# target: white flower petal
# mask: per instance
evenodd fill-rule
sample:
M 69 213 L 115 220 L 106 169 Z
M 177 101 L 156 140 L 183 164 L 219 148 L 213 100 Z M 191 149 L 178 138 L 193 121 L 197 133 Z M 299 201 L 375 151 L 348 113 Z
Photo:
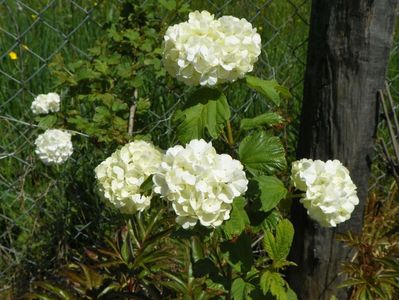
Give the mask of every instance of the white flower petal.
M 50 112 L 58 112 L 60 109 L 60 96 L 56 93 L 49 93 L 47 94 L 41 94 L 36 97 L 35 98 L 31 105 L 31 109 L 34 114 L 47 114 Z
M 301 159 L 303 160 L 295 161 L 292 165 L 291 178 L 296 188 L 306 192 L 305 197 L 300 200 L 301 202 L 308 211 L 308 215 L 322 226 L 327 227 L 334 227 L 338 224 L 343 222 L 349 219 L 355 207 L 359 202 L 357 195 L 356 188 L 349 175 L 349 171 L 337 160 L 329 160 L 326 162 L 319 160 Z
M 131 214 L 137 211 L 142 211 L 149 207 L 151 202 L 151 196 L 145 196 L 140 194 L 140 187 L 142 183 L 160 167 L 162 159 L 162 154 L 152 144 L 142 141 L 134 141 L 124 146 L 119 150 L 115 151 L 112 155 L 95 168 L 95 172 L 99 187 L 99 189 L 103 194 L 106 199 L 123 213 Z M 155 174 L 153 180 L 158 182 L 158 190 L 167 189 L 166 182 L 160 177 Z
M 188 85 L 201 85 L 212 86 L 220 83 L 231 82 L 243 77 L 248 72 L 252 71 L 253 65 L 257 60 L 261 52 L 261 40 L 260 36 L 248 21 L 231 16 L 224 16 L 216 20 L 213 15 L 206 11 L 196 11 L 189 14 L 189 20 L 169 27 L 164 37 L 164 63 L 165 67 L 170 74 Z
M 48 129 L 35 140 L 36 149 L 35 152 L 39 157 L 45 164 L 59 164 L 63 163 L 72 155 L 73 151 L 73 146 L 71 140 L 71 136 L 68 132 L 56 129 Z M 104 175 L 104 171 L 105 170 L 101 169 L 99 175 L 102 176 Z
M 176 146 L 166 151 L 163 161 L 153 178 L 154 186 L 154 192 L 158 194 L 172 202 L 172 206 L 178 216 L 176 220 L 184 228 L 188 228 L 194 226 L 198 219 L 203 226 L 212 227 L 217 227 L 230 217 L 231 204 L 236 196 L 237 197 L 246 191 L 248 183 L 242 164 L 238 161 L 234 160 L 227 154 L 217 154 L 211 143 L 208 143 L 202 140 L 193 140 L 183 148 L 182 146 Z M 174 150 L 179 148 L 179 152 Z

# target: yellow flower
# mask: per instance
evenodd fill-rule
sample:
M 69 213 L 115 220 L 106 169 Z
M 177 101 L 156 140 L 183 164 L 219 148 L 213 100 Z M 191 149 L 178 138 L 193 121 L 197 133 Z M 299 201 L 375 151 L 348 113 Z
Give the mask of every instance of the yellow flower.
M 12 51 L 11 50 L 8 54 L 9 58 L 12 60 L 17 60 L 18 58 L 18 56 L 16 52 Z

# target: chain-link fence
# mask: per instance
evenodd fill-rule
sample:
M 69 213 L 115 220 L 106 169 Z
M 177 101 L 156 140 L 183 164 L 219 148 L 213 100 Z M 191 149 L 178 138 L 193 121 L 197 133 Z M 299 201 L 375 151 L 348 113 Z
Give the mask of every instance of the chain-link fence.
M 60 253 L 68 251 L 65 247 L 53 253 L 47 253 L 36 232 L 45 225 L 43 220 L 51 220 L 58 217 L 53 213 L 59 209 L 69 209 L 68 204 L 54 208 L 58 203 L 50 203 L 45 199 L 49 193 L 56 193 L 63 188 L 63 171 L 47 168 L 38 163 L 33 151 L 34 147 L 33 143 L 38 133 L 30 108 L 33 98 L 38 94 L 53 91 L 51 75 L 48 71 L 48 66 L 56 54 L 61 54 L 68 63 L 81 58 L 89 58 L 87 49 L 93 46 L 97 37 L 103 34 L 103 24 L 115 18 L 120 1 L 66 0 L 39 0 L 35 1 L 13 0 L 0 0 L 0 134 L 1 138 L 0 147 L 0 299 L 3 292 L 9 289 L 15 275 L 23 273 L 19 268 L 31 267 L 26 278 L 31 279 L 32 270 L 38 274 L 55 260 L 59 259 Z M 205 9 L 217 15 L 229 14 L 246 18 L 257 27 L 262 36 L 263 50 L 256 71 L 262 77 L 275 79 L 290 89 L 294 98 L 285 109 L 294 115 L 299 113 L 306 53 L 310 0 L 288 0 L 202 1 L 186 1 L 191 9 Z M 398 64 L 391 63 L 389 75 L 391 88 L 394 98 L 399 96 L 399 73 Z M 86 230 L 91 224 L 76 225 L 70 234 L 77 239 L 88 234 Z M 255 105 L 255 96 L 251 96 L 233 112 L 237 115 Z M 159 120 L 148 126 L 156 127 L 170 119 L 173 107 L 163 114 L 154 116 Z M 392 61 L 399 62 L 399 45 L 397 42 L 392 51 Z M 59 228 L 60 236 L 46 236 L 55 243 L 62 238 L 64 227 Z M 382 166 L 376 173 L 376 180 L 385 175 Z M 28 255 L 34 248 L 42 254 Z M 71 219 L 64 218 L 65 222 Z

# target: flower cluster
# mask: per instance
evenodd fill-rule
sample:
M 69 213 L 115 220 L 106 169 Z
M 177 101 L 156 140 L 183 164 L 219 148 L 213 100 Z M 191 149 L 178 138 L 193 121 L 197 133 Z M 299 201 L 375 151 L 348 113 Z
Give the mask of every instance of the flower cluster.
M 349 172 L 339 160 L 329 160 L 325 162 L 319 160 L 303 159 L 292 163 L 292 179 L 295 187 L 307 193 L 300 201 L 308 211 L 309 216 L 325 227 L 334 227 L 339 223 L 343 222 L 349 219 L 355 207 L 359 202 L 357 195 L 356 188 L 350 177 Z
M 41 94 L 37 96 L 34 100 L 31 105 L 31 109 L 34 114 L 47 114 L 50 112 L 58 112 L 60 108 L 60 96 L 56 93 L 49 93 L 47 94 Z
M 261 40 L 260 36 L 248 21 L 231 16 L 224 16 L 218 19 L 206 11 L 196 11 L 189 14 L 189 21 L 172 26 L 168 28 L 164 37 L 164 64 L 166 69 L 170 74 L 188 85 L 203 85 L 212 86 L 218 83 L 231 82 L 243 77 L 248 72 L 253 71 L 253 65 L 257 60 L 261 52 Z
M 178 145 L 167 150 L 162 163 L 160 167 L 153 177 L 154 184 L 154 191 L 172 202 L 172 205 L 177 215 L 176 222 L 186 228 L 192 227 L 199 221 L 203 226 L 214 227 L 221 225 L 223 221 L 230 218 L 231 204 L 234 198 L 239 196 L 247 190 L 248 181 L 244 172 L 242 164 L 238 161 L 233 159 L 227 154 L 217 154 L 211 143 L 208 143 L 203 140 L 193 140 L 184 147 Z
M 46 164 L 61 164 L 67 160 L 71 156 L 73 152 L 73 146 L 71 140 L 71 135 L 67 132 L 57 129 L 48 129 L 35 140 L 36 149 L 35 151 L 41 160 Z
M 154 173 L 161 163 L 162 155 L 152 144 L 144 141 L 134 141 L 124 146 L 118 150 L 96 167 L 95 172 L 99 185 L 99 189 L 107 200 L 116 207 L 123 213 L 134 213 L 137 211 L 142 211 L 150 206 L 151 195 L 147 196 L 140 193 L 140 187 L 148 177 Z

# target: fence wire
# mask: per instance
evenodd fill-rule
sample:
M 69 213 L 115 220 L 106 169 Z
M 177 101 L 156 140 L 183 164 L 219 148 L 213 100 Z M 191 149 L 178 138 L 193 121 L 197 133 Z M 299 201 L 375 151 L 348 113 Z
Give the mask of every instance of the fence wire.
M 109 20 L 121 1 L 104 1 L 101 5 L 94 1 L 52 0 L 23 1 L 19 0 L 0 0 L 0 190 L 0 299 L 3 291 L 7 290 L 16 278 L 17 270 L 27 265 L 38 272 L 57 258 L 56 254 L 43 253 L 42 260 L 33 260 L 29 253 L 32 245 L 40 249 L 40 240 L 36 240 L 35 235 L 44 217 L 54 218 L 45 199 L 49 191 L 62 188 L 62 175 L 39 165 L 33 151 L 34 147 L 33 143 L 38 133 L 30 108 L 33 99 L 37 94 L 51 92 L 51 76 L 48 71 L 48 65 L 56 54 L 62 54 L 67 62 L 89 57 L 87 49 L 93 46 L 95 41 L 102 33 L 102 23 Z M 186 1 L 191 9 L 205 9 L 217 15 L 231 14 L 240 17 L 244 17 L 254 24 L 262 35 L 263 49 L 257 68 L 258 75 L 267 78 L 274 78 L 289 88 L 294 98 L 286 109 L 294 113 L 299 113 L 302 91 L 303 73 L 306 60 L 306 54 L 310 0 L 265 0 L 195 1 Z M 399 64 L 391 65 L 389 82 L 394 99 L 399 99 Z M 153 116 L 156 121 L 149 125 L 153 129 L 159 126 L 171 130 L 167 125 L 174 110 L 175 105 L 163 114 Z M 254 96 L 250 96 L 240 107 L 234 109 L 233 118 L 254 105 Z M 374 186 L 387 176 L 382 164 L 375 168 Z M 78 238 L 87 234 L 85 226 L 77 226 L 73 236 Z M 399 62 L 399 42 L 392 49 L 392 60 Z M 37 194 L 36 186 L 40 181 L 42 193 Z M 276 16 L 276 10 L 271 8 L 278 4 L 280 9 Z M 31 272 L 27 275 L 29 280 L 35 279 Z M 45 177 L 46 187 L 42 182 Z M 379 154 L 377 146 L 377 159 Z

